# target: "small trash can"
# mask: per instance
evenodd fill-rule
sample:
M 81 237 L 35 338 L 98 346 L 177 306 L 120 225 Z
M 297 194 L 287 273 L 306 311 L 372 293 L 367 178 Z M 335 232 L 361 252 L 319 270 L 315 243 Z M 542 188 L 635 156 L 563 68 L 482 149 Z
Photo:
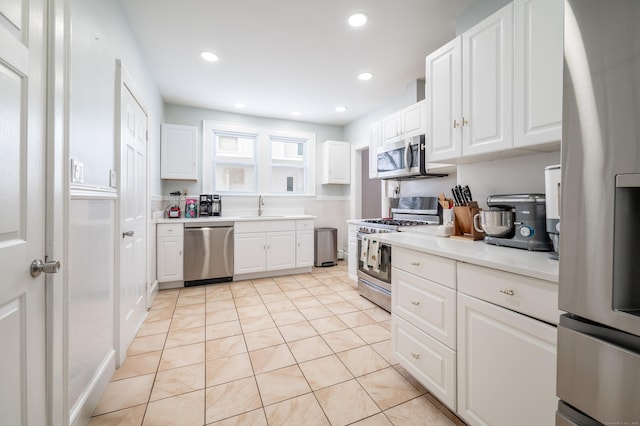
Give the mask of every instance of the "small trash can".
M 314 264 L 316 267 L 337 266 L 337 228 L 314 228 L 314 235 L 315 248 L 314 253 Z

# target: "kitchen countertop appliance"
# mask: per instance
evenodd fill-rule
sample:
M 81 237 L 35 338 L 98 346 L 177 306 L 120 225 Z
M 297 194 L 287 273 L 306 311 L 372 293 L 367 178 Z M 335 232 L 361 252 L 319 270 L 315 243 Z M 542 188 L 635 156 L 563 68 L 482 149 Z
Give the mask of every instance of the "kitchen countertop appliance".
M 564 75 L 562 134 L 561 200 L 562 240 L 559 266 L 559 309 L 568 312 L 559 318 L 557 355 L 557 396 L 561 399 L 556 416 L 556 425 L 634 425 L 640 422 L 640 225 L 638 218 L 640 210 L 640 80 L 640 32 L 637 27 L 640 17 L 640 0 L 565 0 Z
M 213 194 L 212 196 L 211 209 L 211 216 L 221 216 L 221 210 L 222 212 L 221 203 L 221 196 L 218 194 Z
M 380 243 L 375 239 L 375 234 L 393 232 L 416 232 L 430 225 L 438 225 L 442 223 L 442 208 L 436 197 L 407 197 L 403 198 L 392 199 L 392 218 L 364 219 L 357 223 L 358 227 L 357 239 L 358 269 L 357 273 L 358 279 L 357 289 L 361 295 L 386 310 L 391 311 L 391 245 Z
M 487 205 L 494 211 L 513 212 L 513 223 L 511 232 L 504 231 L 500 234 L 505 236 L 491 236 L 487 233 L 484 239 L 485 243 L 501 246 L 525 249 L 533 251 L 549 251 L 553 249 L 553 245 L 546 231 L 545 198 L 544 194 L 509 194 L 505 195 L 492 195 L 487 198 Z
M 559 259 L 560 216 L 561 177 L 561 165 L 554 165 L 545 168 L 545 190 L 546 212 L 546 228 L 553 245 L 553 251 L 549 253 L 549 257 L 553 259 Z
M 206 217 L 212 215 L 213 199 L 213 194 L 201 194 L 199 198 L 199 217 Z
M 181 218 L 181 210 L 180 206 L 182 198 L 181 197 L 182 195 L 180 191 L 170 192 L 170 202 L 169 206 L 165 209 L 165 213 L 167 218 Z
M 234 245 L 233 222 L 218 222 L 196 223 L 187 222 L 185 226 L 184 235 L 184 262 L 183 260 L 185 286 L 232 281 L 234 269 Z

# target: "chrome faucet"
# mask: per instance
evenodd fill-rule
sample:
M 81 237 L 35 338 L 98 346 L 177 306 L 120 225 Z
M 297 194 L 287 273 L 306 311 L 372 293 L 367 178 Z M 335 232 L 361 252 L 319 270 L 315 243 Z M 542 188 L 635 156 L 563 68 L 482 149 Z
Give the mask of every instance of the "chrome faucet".
M 258 204 L 258 216 L 261 216 L 263 212 L 262 206 L 264 206 L 264 200 L 262 195 L 259 195 Z

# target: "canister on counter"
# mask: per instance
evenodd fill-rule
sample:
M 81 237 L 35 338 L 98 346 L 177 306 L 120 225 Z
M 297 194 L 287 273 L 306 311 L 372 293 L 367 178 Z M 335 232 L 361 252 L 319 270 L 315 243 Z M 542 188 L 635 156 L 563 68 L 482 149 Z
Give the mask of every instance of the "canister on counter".
M 196 218 L 198 215 L 198 202 L 197 198 L 193 197 L 187 197 L 185 203 L 185 217 L 188 218 Z

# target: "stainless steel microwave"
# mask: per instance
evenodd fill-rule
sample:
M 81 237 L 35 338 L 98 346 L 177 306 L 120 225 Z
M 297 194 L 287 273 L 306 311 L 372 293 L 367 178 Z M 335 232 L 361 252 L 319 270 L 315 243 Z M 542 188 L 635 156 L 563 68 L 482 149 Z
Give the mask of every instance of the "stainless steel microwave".
M 436 173 L 429 172 L 426 155 L 425 135 L 419 135 L 408 139 L 379 147 L 377 153 L 377 177 L 383 179 L 405 179 L 429 177 L 439 177 L 446 176 L 446 174 Z

